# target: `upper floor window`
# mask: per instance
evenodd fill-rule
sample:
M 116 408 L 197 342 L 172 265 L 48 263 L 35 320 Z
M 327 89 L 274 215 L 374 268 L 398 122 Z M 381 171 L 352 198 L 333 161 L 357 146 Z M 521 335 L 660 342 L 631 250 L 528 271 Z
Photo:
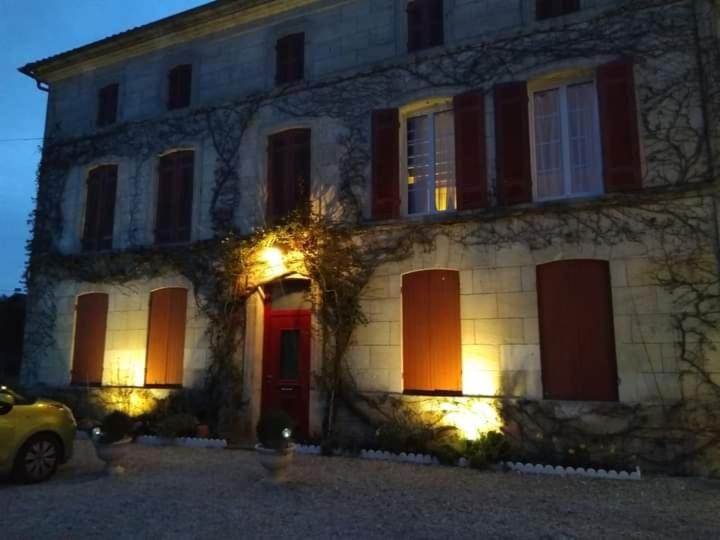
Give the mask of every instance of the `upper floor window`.
M 536 19 L 541 20 L 564 15 L 579 11 L 580 7 L 580 0 L 536 0 Z
M 283 37 L 277 40 L 276 47 L 276 65 L 275 80 L 276 84 L 283 84 L 303 80 L 304 76 L 304 41 L 305 37 L 304 33 L 295 33 Z
M 532 92 L 531 101 L 531 117 L 534 127 L 532 131 L 535 184 L 535 200 L 542 200 L 602 193 L 601 157 L 600 134 L 597 109 L 597 94 L 594 81 L 584 81 L 558 85 Z
M 271 223 L 283 218 L 295 210 L 300 210 L 309 203 L 310 195 L 310 186 L 311 154 L 310 150 L 311 134 L 311 129 L 298 128 L 288 130 L 269 136 L 268 147 L 267 211 L 266 215 L 267 221 Z
M 496 191 L 499 205 L 511 205 L 566 197 L 639 190 L 642 186 L 641 150 L 633 64 L 621 60 L 599 66 L 596 70 L 574 70 L 545 77 L 528 82 L 520 81 L 495 86 L 495 142 L 497 174 Z
M 98 251 L 112 248 L 115 204 L 116 199 L 117 165 L 104 165 L 95 168 L 90 171 L 87 178 L 85 213 L 82 246 L 85 251 Z
M 117 119 L 119 85 L 116 82 L 103 87 L 98 92 L 96 125 L 99 127 L 107 126 L 115 123 Z
M 444 212 L 456 209 L 454 124 L 453 110 L 447 106 L 406 117 L 406 167 L 407 211 L 408 215 Z
M 426 270 L 402 275 L 403 380 L 405 393 L 424 393 L 457 394 L 462 392 L 461 373 L 461 344 L 459 272 L 451 270 Z
M 175 67 L 170 70 L 168 74 L 168 91 L 167 104 L 168 110 L 183 108 L 189 106 L 191 101 L 192 83 L 192 64 L 183 64 Z
M 157 210 L 155 228 L 155 242 L 160 243 L 186 242 L 190 240 L 191 233 L 193 194 L 194 152 L 190 150 L 174 151 L 159 158 L 158 173 Z
M 471 91 L 448 98 L 438 98 L 404 107 L 401 115 L 398 109 L 383 109 L 374 111 L 372 118 L 372 216 L 379 219 L 397 218 L 402 214 L 417 215 L 475 209 L 486 207 L 488 194 L 485 137 L 485 94 L 481 91 Z
M 410 52 L 437 46 L 442 45 L 444 41 L 444 27 L 443 4 L 443 0 L 409 0 L 407 7 L 407 36 L 408 40 L 407 45 Z

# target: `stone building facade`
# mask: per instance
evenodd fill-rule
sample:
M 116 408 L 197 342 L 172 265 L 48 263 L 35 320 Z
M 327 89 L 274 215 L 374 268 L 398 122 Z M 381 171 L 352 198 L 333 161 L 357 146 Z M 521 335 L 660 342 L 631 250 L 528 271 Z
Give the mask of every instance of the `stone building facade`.
M 211 242 L 229 232 L 248 235 L 294 205 L 278 195 L 278 166 L 305 173 L 310 206 L 332 223 L 355 226 L 359 243 L 383 250 L 360 299 L 368 323 L 358 326 L 344 359 L 353 385 L 361 394 L 439 408 L 470 437 L 511 422 L 497 411 L 497 403 L 536 402 L 557 417 L 603 415 L 632 407 L 683 402 L 714 394 L 720 373 L 720 358 L 714 352 L 716 252 L 716 159 L 718 147 L 717 5 L 700 0 L 583 0 L 563 3 L 522 0 L 295 0 L 288 2 L 245 0 L 210 4 L 20 68 L 49 92 L 44 160 L 40 175 L 33 255 L 96 261 L 122 253 L 132 256 L 156 249 L 164 156 L 191 151 L 189 198 L 185 246 Z M 159 389 L 202 386 L 211 355 L 201 290 L 181 272 L 149 271 L 146 278 L 125 271 L 105 281 L 70 272 L 57 277 L 41 265 L 31 267 L 25 379 L 57 387 L 80 383 L 73 373 L 78 346 L 78 298 L 87 293 L 107 294 L 106 323 L 99 385 Z M 270 312 L 312 309 L 284 289 L 275 295 L 271 277 L 248 301 L 241 355 L 248 424 L 265 408 Z M 148 350 L 152 345 L 151 293 L 168 288 L 187 290 L 180 378 L 148 385 Z M 89 182 L 94 168 L 115 166 L 111 244 L 98 252 L 87 249 Z M 326 401 L 315 377 L 322 371 L 321 334 L 310 331 L 305 382 L 286 389 L 308 393 L 290 406 L 307 407 L 306 434 L 320 433 Z M 458 289 L 442 317 L 426 304 L 409 302 L 410 274 L 439 269 Z M 599 319 L 569 345 L 575 352 L 556 353 L 558 328 L 580 329 L 584 301 Z M 610 363 L 598 371 L 571 356 L 582 350 L 591 356 L 604 347 Z M 414 338 L 430 347 L 430 366 L 415 366 L 408 343 Z M 169 106 L 175 87 L 172 71 L 188 65 L 180 107 Z M 271 157 L 282 144 L 305 148 L 310 160 Z M 115 113 L 99 127 L 100 90 L 108 88 Z M 550 286 L 552 265 L 565 262 L 566 289 Z M 582 373 L 600 374 L 610 388 L 596 394 Z M 589 281 L 585 300 L 581 280 L 587 260 L 600 281 Z M 380 132 L 383 112 L 395 127 L 390 137 Z M 276 136 L 291 132 L 307 142 L 283 142 Z M 406 323 L 429 317 L 416 335 Z M 539 278 L 552 296 L 541 306 Z M 440 326 L 444 331 L 440 346 L 430 337 Z M 458 357 L 435 373 L 442 356 Z M 433 377 L 457 379 L 434 386 Z M 418 379 L 408 388 L 409 371 Z

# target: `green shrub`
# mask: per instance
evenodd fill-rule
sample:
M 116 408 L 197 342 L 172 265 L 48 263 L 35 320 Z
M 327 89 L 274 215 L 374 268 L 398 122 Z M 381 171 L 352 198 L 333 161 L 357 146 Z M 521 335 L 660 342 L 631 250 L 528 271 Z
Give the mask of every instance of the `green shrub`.
M 463 455 L 463 441 L 458 439 L 447 438 L 430 441 L 427 446 L 428 452 L 437 458 L 440 463 L 444 465 L 456 465 L 458 461 Z
M 128 415 L 120 411 L 115 411 L 105 416 L 100 427 L 101 431 L 99 439 L 99 443 L 106 444 L 114 443 L 132 435 L 134 422 Z
M 281 410 L 275 410 L 262 414 L 257 426 L 257 437 L 260 444 L 266 448 L 278 450 L 288 448 L 291 441 L 290 436 L 292 432 L 293 424 L 292 418 L 285 412 Z
M 197 423 L 197 419 L 192 415 L 184 413 L 171 415 L 159 421 L 157 425 L 157 430 L 159 435 L 169 438 L 184 437 L 190 437 L 194 436 Z
M 504 434 L 498 431 L 492 431 L 484 433 L 476 440 L 468 442 L 466 450 L 466 457 L 468 457 L 470 467 L 478 469 L 483 469 L 492 464 L 498 463 L 507 459 L 510 453 L 510 446 Z

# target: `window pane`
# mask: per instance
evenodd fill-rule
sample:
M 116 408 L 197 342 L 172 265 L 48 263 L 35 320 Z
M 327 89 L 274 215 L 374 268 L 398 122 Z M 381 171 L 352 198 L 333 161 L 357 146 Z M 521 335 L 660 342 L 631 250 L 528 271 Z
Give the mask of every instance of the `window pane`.
M 280 340 L 281 340 L 280 359 L 280 379 L 297 379 L 299 372 L 299 345 L 300 331 L 295 329 L 290 330 L 282 330 Z
M 601 181 L 599 171 L 599 131 L 595 119 L 595 92 L 591 82 L 567 87 L 567 89 L 571 179 L 571 187 L 572 193 L 595 193 L 601 191 Z
M 562 168 L 562 164 L 560 100 L 559 90 L 555 89 L 534 94 L 535 147 L 537 178 L 537 192 L 539 199 L 564 195 Z
M 407 119 L 407 171 L 408 193 L 408 214 L 424 213 L 428 212 L 428 200 L 427 195 L 431 179 L 430 165 L 431 161 L 430 151 L 430 125 L 428 116 L 418 116 Z
M 435 185 L 434 204 L 437 211 L 455 210 L 456 206 L 455 171 L 454 119 L 451 110 L 434 114 L 435 142 Z

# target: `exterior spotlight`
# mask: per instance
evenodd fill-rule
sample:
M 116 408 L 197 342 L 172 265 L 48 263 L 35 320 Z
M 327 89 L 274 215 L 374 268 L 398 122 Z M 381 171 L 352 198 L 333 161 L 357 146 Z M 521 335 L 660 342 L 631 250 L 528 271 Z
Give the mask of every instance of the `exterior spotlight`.
M 267 247 L 262 250 L 261 257 L 266 264 L 271 267 L 278 267 L 283 265 L 283 255 L 282 251 L 278 248 L 274 247 Z
M 288 439 L 289 439 L 291 435 L 291 431 L 289 428 L 285 428 L 282 430 L 282 434 L 283 438 Z

